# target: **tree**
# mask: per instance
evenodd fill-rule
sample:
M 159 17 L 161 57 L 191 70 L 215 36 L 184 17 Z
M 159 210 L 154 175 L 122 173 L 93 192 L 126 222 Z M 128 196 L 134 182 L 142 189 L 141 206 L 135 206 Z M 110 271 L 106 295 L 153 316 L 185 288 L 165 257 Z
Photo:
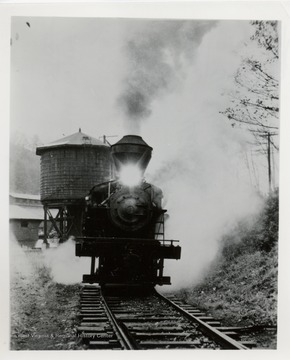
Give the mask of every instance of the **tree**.
M 231 106 L 221 113 L 227 116 L 230 121 L 232 126 L 246 127 L 253 135 L 255 140 L 254 144 L 259 146 L 262 151 L 267 151 L 265 137 L 270 135 L 270 141 L 274 148 L 278 150 L 278 145 L 275 138 L 271 135 L 277 135 L 279 116 L 279 50 L 278 23 L 275 21 L 252 21 L 251 23 L 254 29 L 254 33 L 250 39 L 260 50 L 258 59 L 253 55 L 245 57 L 242 62 L 234 77 L 235 85 L 234 91 L 230 94 L 231 98 Z
M 252 25 L 255 26 L 255 32 L 253 36 L 252 35 L 251 40 L 256 40 L 261 47 L 266 48 L 264 49 L 272 54 L 272 60 L 278 60 L 279 58 L 279 49 L 278 44 L 279 46 L 278 35 L 278 22 L 276 21 L 251 21 Z M 271 61 L 271 59 L 268 59 L 268 61 Z

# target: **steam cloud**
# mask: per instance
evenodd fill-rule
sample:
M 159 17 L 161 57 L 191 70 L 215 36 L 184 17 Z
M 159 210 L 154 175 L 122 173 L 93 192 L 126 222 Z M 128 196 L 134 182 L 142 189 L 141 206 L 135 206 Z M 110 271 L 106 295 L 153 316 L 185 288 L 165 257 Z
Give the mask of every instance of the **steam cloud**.
M 11 233 L 10 231 L 9 241 L 10 240 L 9 248 L 10 258 L 10 277 L 12 282 L 14 278 L 22 277 L 20 278 L 23 280 L 30 277 L 33 272 L 33 268 L 30 262 L 25 253 L 18 243 L 16 238 L 12 231 Z M 17 261 L 14 260 L 17 259 Z
M 142 135 L 145 141 L 153 147 L 154 153 L 146 175 L 148 181 L 160 187 L 164 194 L 164 207 L 168 210 L 169 218 L 166 224 L 166 239 L 178 239 L 182 248 L 181 261 L 165 260 L 165 274 L 171 276 L 173 285 L 170 289 L 194 285 L 202 279 L 219 250 L 221 237 L 234 227 L 237 221 L 258 211 L 261 203 L 260 199 L 247 181 L 248 174 L 243 167 L 243 160 L 241 155 L 246 147 L 247 136 L 232 129 L 226 121 L 219 115 L 219 111 L 225 106 L 220 95 L 226 86 L 231 87 L 230 81 L 241 60 L 232 52 L 239 50 L 239 43 L 244 39 L 231 36 L 224 40 L 225 29 L 231 29 L 230 22 L 200 21 L 167 21 L 152 22 L 134 35 L 126 46 L 126 54 L 129 59 L 127 76 L 124 91 L 118 100 L 126 115 L 128 130 Z M 216 31 L 210 31 L 214 26 Z
M 128 58 L 128 74 L 124 81 L 125 85 L 124 91 L 119 97 L 118 102 L 124 112 L 129 130 L 139 134 L 140 131 L 140 125 L 143 119 L 150 117 L 152 110 L 152 104 L 158 97 L 170 92 L 177 87 L 186 74 L 185 68 L 192 59 L 205 34 L 216 25 L 216 21 L 182 21 L 170 20 L 164 21 L 159 20 L 150 22 L 149 26 L 136 33 L 127 43 L 125 47 L 126 54 Z
M 10 271 L 12 280 L 20 278 L 22 282 L 30 282 L 35 281 L 33 278 L 39 269 L 44 264 L 49 271 L 50 275 L 55 282 L 65 284 L 72 284 L 81 283 L 83 274 L 88 273 L 90 266 L 90 258 L 80 258 L 75 256 L 75 241 L 69 238 L 65 243 L 61 244 L 56 248 L 47 249 L 33 254 L 29 257 L 20 246 L 12 232 L 10 235 Z M 17 259 L 17 261 L 12 261 L 12 259 Z
M 181 157 L 178 162 L 174 161 L 160 169 L 159 178 L 155 183 L 163 183 L 162 187 L 165 195 L 164 206 L 168 210 L 169 218 L 166 224 L 166 239 L 178 239 L 182 248 L 180 261 L 167 260 L 165 266 L 165 274 L 171 276 L 173 286 L 166 290 L 178 289 L 197 284 L 205 276 L 222 245 L 221 240 L 222 236 L 231 231 L 238 221 L 257 213 L 261 205 L 261 200 L 253 190 L 245 184 L 239 182 L 234 173 L 232 159 L 226 164 L 227 157 L 223 162 L 221 152 L 216 152 L 214 156 L 212 152 L 219 149 L 214 145 L 211 152 L 217 164 L 211 164 L 212 172 L 210 176 L 207 172 L 210 168 L 202 169 L 196 158 L 197 163 L 188 163 Z
M 59 245 L 58 248 L 44 251 L 45 262 L 49 269 L 52 277 L 55 282 L 60 283 L 67 284 L 71 284 L 80 283 L 82 280 L 82 274 L 88 273 L 89 269 L 90 259 L 85 257 L 80 258 L 75 256 L 75 241 L 70 238 L 66 242 Z
M 163 207 L 168 210 L 169 218 L 166 224 L 166 239 L 175 239 L 180 241 L 181 250 L 181 257 L 180 261 L 170 260 L 165 260 L 165 275 L 171 276 L 173 286 L 164 290 L 170 290 L 197 284 L 204 276 L 221 248 L 221 237 L 231 231 L 239 220 L 255 214 L 259 211 L 262 201 L 249 182 L 248 172 L 243 166 L 243 149 L 246 139 L 224 121 L 219 121 L 212 110 L 207 109 L 202 100 L 198 99 L 187 98 L 182 95 L 173 102 L 172 109 L 158 109 L 167 113 L 165 117 L 158 114 L 144 126 L 144 140 L 148 140 L 150 128 L 154 128 L 154 120 L 160 116 L 159 127 L 164 130 L 147 141 L 154 148 L 154 155 L 148 169 L 147 180 L 161 188 L 164 194 Z M 183 113 L 179 113 L 181 108 L 187 109 Z

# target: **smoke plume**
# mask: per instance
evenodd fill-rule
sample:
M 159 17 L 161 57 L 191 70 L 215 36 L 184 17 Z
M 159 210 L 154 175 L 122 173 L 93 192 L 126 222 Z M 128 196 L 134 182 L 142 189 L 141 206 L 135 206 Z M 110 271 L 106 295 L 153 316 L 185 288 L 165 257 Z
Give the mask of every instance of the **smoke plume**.
M 210 29 L 216 25 L 216 21 L 179 21 L 173 20 L 165 21 L 158 20 L 149 22 L 147 26 L 136 32 L 127 43 L 125 47 L 125 51 L 128 61 L 127 75 L 124 80 L 124 92 L 119 96 L 118 102 L 124 113 L 128 130 L 139 134 L 141 122 L 152 114 L 152 103 L 164 94 L 172 92 L 177 87 L 179 87 L 186 74 L 185 68 L 193 60 L 194 55 L 204 36 Z

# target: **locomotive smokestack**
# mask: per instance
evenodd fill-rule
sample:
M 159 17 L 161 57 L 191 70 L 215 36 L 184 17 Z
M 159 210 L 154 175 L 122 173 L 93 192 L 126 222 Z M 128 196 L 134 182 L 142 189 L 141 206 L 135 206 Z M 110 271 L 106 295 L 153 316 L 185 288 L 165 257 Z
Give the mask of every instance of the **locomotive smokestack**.
M 151 154 L 153 149 L 139 136 L 135 135 L 126 135 L 119 141 L 111 147 L 111 151 L 115 166 L 118 173 L 120 172 L 121 168 L 129 165 L 138 167 L 141 171 L 143 175 L 149 163 L 151 158 Z

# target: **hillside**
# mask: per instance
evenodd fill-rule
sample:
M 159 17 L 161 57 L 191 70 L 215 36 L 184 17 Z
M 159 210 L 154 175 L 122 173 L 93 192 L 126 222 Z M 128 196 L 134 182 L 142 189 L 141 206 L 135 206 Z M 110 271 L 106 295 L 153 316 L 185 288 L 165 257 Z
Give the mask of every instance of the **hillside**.
M 200 284 L 190 289 L 183 290 L 180 295 L 189 302 L 209 312 L 216 318 L 222 319 L 224 325 L 233 326 L 242 326 L 247 327 L 252 326 L 256 328 L 277 327 L 277 287 L 278 265 L 278 191 L 266 199 L 261 213 L 254 219 L 239 223 L 235 229 L 223 239 L 223 247 L 218 258 L 209 271 L 207 275 Z M 275 347 L 275 336 L 270 335 L 268 347 Z

